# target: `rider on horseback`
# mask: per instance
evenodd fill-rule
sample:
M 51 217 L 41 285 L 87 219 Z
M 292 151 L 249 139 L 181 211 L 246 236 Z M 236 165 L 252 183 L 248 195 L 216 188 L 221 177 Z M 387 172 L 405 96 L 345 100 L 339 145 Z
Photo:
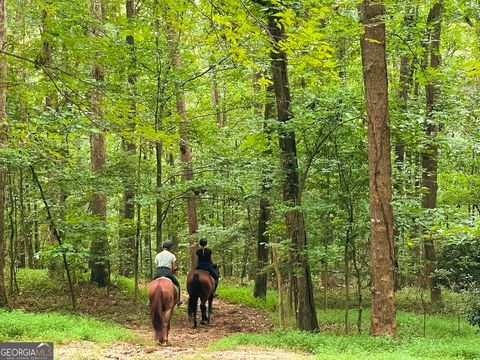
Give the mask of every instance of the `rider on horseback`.
M 207 245 L 207 239 L 203 238 L 198 242 L 201 248 L 196 251 L 196 254 L 198 258 L 198 263 L 196 269 L 205 270 L 209 271 L 210 275 L 214 280 L 215 285 L 214 292 L 216 291 L 218 285 L 218 281 L 219 277 L 216 270 L 216 265 L 213 263 L 212 250 L 206 247 Z M 216 293 L 213 294 L 216 296 Z
M 165 277 L 169 278 L 178 289 L 178 296 L 177 307 L 183 303 L 180 299 L 180 285 L 173 273 L 177 273 L 176 272 L 178 268 L 176 264 L 176 259 L 175 255 L 170 251 L 174 245 L 172 241 L 168 240 L 163 243 L 163 250 L 157 254 L 155 258 L 155 262 L 157 269 L 154 280 L 160 277 Z

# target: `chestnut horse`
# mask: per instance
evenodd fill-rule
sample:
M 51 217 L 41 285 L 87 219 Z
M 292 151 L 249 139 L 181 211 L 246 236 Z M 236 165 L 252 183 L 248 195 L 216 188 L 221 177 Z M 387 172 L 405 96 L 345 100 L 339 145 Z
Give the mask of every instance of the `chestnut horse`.
M 165 277 L 160 277 L 150 282 L 148 286 L 148 294 L 152 324 L 155 331 L 155 339 L 159 341 L 161 345 L 167 345 L 168 341 L 168 335 L 170 328 L 170 322 L 178 296 L 178 290 L 171 280 Z
M 205 325 L 209 323 L 212 312 L 212 307 L 214 288 L 214 281 L 208 271 L 196 269 L 191 271 L 190 272 L 187 277 L 187 289 L 189 294 L 188 313 L 189 318 L 193 323 L 193 328 L 197 328 L 197 322 L 196 315 L 197 313 L 198 299 L 200 299 L 200 307 L 202 315 L 201 325 Z M 206 303 L 208 299 L 208 315 L 207 312 Z

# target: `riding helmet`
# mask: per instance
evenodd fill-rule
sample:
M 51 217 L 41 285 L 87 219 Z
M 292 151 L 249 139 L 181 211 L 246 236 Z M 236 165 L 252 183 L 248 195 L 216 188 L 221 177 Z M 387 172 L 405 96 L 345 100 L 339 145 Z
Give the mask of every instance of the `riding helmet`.
M 199 245 L 203 247 L 207 245 L 207 239 L 203 238 L 199 240 Z
M 163 245 L 162 245 L 164 249 L 171 249 L 174 245 L 172 241 L 168 240 L 164 242 Z

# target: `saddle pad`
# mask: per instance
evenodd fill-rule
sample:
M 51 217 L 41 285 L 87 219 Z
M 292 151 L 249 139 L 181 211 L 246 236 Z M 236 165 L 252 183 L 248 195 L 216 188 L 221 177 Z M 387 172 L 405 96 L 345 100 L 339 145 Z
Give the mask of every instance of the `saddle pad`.
M 170 281 L 173 285 L 177 292 L 178 292 L 178 286 L 176 286 L 170 278 L 163 276 L 160 277 L 156 279 L 165 279 Z

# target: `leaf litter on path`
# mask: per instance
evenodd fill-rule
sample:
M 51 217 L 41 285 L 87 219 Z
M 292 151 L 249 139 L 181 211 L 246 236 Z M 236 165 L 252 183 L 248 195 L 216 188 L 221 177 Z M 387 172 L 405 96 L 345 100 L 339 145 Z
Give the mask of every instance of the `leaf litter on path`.
M 207 348 L 209 344 L 231 334 L 239 332 L 254 333 L 263 333 L 271 331 L 275 328 L 265 312 L 240 304 L 229 303 L 217 298 L 213 305 L 214 309 L 210 324 L 205 326 L 199 325 L 198 329 L 193 329 L 188 321 L 186 313 L 186 306 L 177 307 L 174 312 L 169 337 L 170 345 L 162 347 L 154 342 L 153 328 L 143 325 L 134 327 L 132 331 L 144 340 L 144 344 L 120 343 L 107 346 L 103 348 L 97 344 L 85 341 L 76 342 L 58 346 L 55 352 L 57 358 L 64 360 L 87 359 L 187 359 L 227 359 L 231 360 L 250 359 L 307 359 L 312 357 L 307 354 L 286 351 L 281 349 L 265 349 L 253 347 L 242 347 L 235 349 L 223 351 L 212 351 Z M 148 317 L 147 308 L 144 315 Z

